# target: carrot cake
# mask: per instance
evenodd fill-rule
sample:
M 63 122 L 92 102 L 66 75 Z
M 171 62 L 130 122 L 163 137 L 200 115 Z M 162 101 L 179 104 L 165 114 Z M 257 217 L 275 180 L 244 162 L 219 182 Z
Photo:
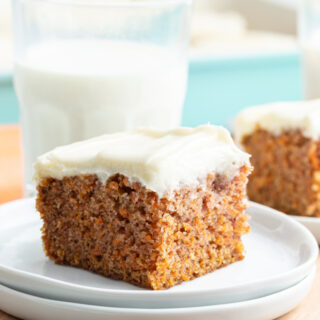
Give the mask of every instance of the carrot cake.
M 301 102 L 285 102 L 247 108 L 238 115 L 235 122 L 235 135 L 237 142 L 243 146 L 244 150 L 252 155 L 253 173 L 248 184 L 248 196 L 252 200 L 293 215 L 320 217 L 320 100 Z
M 109 277 L 126 281 L 139 286 L 156 290 L 167 288 L 200 276 L 244 258 L 244 249 L 241 236 L 249 231 L 245 207 L 247 177 L 251 170 L 249 155 L 237 148 L 228 131 L 221 127 L 205 125 L 194 129 L 182 128 L 166 131 L 139 129 L 129 132 L 106 135 L 58 148 L 39 157 L 35 165 L 35 177 L 38 192 L 36 206 L 43 220 L 43 244 L 46 255 L 57 263 L 78 267 Z

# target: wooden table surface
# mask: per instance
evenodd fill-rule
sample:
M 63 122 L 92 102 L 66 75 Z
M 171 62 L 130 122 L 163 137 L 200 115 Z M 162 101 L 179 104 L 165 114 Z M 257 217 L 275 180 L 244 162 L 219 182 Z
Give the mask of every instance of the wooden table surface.
M 21 153 L 20 130 L 17 125 L 11 125 L 7 126 L 0 126 L 0 203 L 2 203 L 23 197 L 22 196 L 22 170 Z M 320 256 L 317 263 L 318 266 L 316 278 L 312 289 L 307 298 L 294 310 L 283 316 L 278 319 L 285 320 L 320 320 Z M 11 320 L 15 318 L 0 311 L 0 320 Z

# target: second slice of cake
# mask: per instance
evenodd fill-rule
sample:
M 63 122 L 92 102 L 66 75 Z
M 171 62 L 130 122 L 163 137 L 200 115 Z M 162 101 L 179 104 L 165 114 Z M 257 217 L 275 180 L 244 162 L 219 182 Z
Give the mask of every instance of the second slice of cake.
M 223 128 L 208 125 L 195 128 L 180 128 L 168 131 L 138 129 L 131 132 L 107 135 L 55 149 L 39 158 L 35 166 L 35 179 L 38 184 L 37 208 L 43 220 L 43 242 L 46 255 L 57 263 L 83 268 L 105 276 L 123 280 L 146 288 L 163 289 L 208 273 L 243 258 L 244 248 L 240 237 L 249 231 L 245 207 L 247 177 L 251 170 L 249 155 L 239 150 L 234 144 L 228 131 Z
M 264 204 L 289 214 L 305 216 L 313 216 L 320 217 L 320 100 L 300 102 L 282 102 L 247 108 L 240 112 L 235 121 L 235 135 L 238 142 L 248 152 L 252 155 L 252 162 L 254 169 L 248 184 L 248 195 L 251 200 Z

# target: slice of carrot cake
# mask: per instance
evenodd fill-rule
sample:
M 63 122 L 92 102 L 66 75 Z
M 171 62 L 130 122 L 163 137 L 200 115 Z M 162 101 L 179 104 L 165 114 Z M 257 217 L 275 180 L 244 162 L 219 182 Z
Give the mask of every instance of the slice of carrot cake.
M 36 205 L 44 223 L 42 231 L 45 254 L 57 263 L 83 268 L 111 278 L 123 280 L 145 288 L 163 289 L 200 276 L 242 259 L 244 251 L 241 236 L 249 231 L 245 207 L 247 177 L 251 170 L 248 155 L 236 147 L 228 131 L 221 127 L 207 125 L 196 128 L 180 128 L 168 131 L 160 131 L 148 129 L 138 129 L 131 132 L 106 135 L 55 149 L 41 156 L 35 165 L 35 177 L 38 193 Z
M 235 136 L 238 143 L 242 145 L 245 150 L 252 155 L 252 163 L 254 167 L 248 186 L 248 195 L 251 200 L 261 203 L 290 214 L 296 215 L 320 217 L 320 100 L 316 101 L 277 103 L 247 108 L 238 115 L 235 122 Z

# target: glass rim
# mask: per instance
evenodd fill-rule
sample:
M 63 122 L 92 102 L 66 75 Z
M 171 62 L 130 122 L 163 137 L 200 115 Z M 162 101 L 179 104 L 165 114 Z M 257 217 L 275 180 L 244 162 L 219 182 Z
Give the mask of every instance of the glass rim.
M 97 7 L 95 6 L 104 7 L 114 7 L 112 8 L 120 7 L 118 8 L 125 7 L 135 8 L 164 7 L 182 4 L 191 5 L 194 0 L 137 0 L 133 1 L 127 0 L 120 0 L 122 1 L 116 0 L 13 0 L 19 2 L 30 2 L 42 4 L 64 5 L 75 6 L 80 6 Z

